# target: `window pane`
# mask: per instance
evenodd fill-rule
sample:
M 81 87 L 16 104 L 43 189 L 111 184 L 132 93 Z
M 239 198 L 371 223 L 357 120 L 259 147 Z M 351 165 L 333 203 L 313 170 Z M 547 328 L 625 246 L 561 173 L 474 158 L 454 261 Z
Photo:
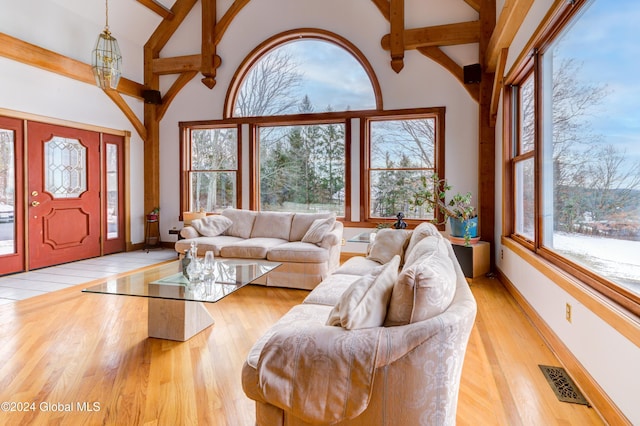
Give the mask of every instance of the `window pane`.
M 119 214 L 118 198 L 119 181 L 118 170 L 118 146 L 114 144 L 108 143 L 106 145 L 106 179 L 107 201 L 107 238 L 109 239 L 118 238 L 119 232 Z
M 238 93 L 233 115 L 237 117 L 268 116 L 306 112 L 362 110 L 374 109 L 376 105 L 374 91 L 369 77 L 360 63 L 351 53 L 334 43 L 316 39 L 306 39 L 302 38 L 279 46 L 260 57 L 244 79 Z
M 191 154 L 192 170 L 237 170 L 237 127 L 231 128 L 219 128 L 196 130 L 192 130 L 192 150 Z
M 55 198 L 75 198 L 80 196 L 87 189 L 86 178 L 87 169 L 86 156 L 86 148 L 81 144 L 79 140 L 59 137 L 55 136 L 49 141 L 45 143 L 44 159 L 45 165 L 45 190 L 51 194 Z
M 519 140 L 518 155 L 534 150 L 534 145 L 535 128 L 534 125 L 535 121 L 534 100 L 534 81 L 533 76 L 531 74 L 519 88 L 519 110 L 520 114 L 519 127 Z
M 197 212 L 203 209 L 207 212 L 218 212 L 230 207 L 236 207 L 236 172 L 191 172 L 191 211 Z
M 533 241 L 535 229 L 534 190 L 534 159 L 530 158 L 516 163 L 515 168 L 515 214 L 516 218 L 515 229 L 516 233 L 525 237 Z
M 334 212 L 339 216 L 345 216 L 345 131 L 344 124 L 313 125 L 270 127 L 261 127 L 259 133 L 260 157 L 260 210 L 304 212 L 312 212 L 329 211 Z
M 14 132 L 10 130 L 0 129 L 0 255 L 15 253 L 15 155 Z
M 545 189 L 545 229 L 543 244 L 582 266 L 640 295 L 640 173 L 640 163 L 638 114 L 640 110 L 640 83 L 636 77 L 640 63 L 637 47 L 640 43 L 636 17 L 640 12 L 640 3 L 636 1 L 621 1 L 612 9 L 610 2 L 598 0 L 585 7 L 584 11 L 544 55 L 545 105 L 550 105 L 551 114 L 545 134 L 544 148 L 553 155 L 546 160 L 544 173 L 553 176 L 553 185 Z
M 398 212 L 403 212 L 406 219 L 433 219 L 433 212 L 425 212 L 425 206 L 414 206 L 412 202 L 413 196 L 421 187 L 422 177 L 431 177 L 431 172 L 411 170 L 385 170 L 383 171 L 372 171 L 370 175 L 370 217 L 387 218 L 396 216 Z
M 435 156 L 435 119 L 431 118 L 423 119 L 376 121 L 371 121 L 371 169 L 394 168 L 433 168 Z

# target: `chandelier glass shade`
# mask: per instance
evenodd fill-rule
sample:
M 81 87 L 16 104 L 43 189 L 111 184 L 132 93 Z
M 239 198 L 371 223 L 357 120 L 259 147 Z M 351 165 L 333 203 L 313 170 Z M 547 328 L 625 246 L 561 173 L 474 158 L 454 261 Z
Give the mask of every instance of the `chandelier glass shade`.
M 110 33 L 108 25 L 108 0 L 106 3 L 106 25 L 103 31 L 98 37 L 95 47 L 92 53 L 92 68 L 96 83 L 101 89 L 116 89 L 120 80 L 122 73 L 122 58 L 117 41 Z

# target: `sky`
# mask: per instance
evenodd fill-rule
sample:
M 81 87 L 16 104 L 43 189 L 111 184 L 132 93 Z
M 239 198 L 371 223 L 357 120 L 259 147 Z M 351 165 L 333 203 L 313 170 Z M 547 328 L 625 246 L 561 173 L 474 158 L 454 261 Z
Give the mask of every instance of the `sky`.
M 638 27 L 640 20 L 640 0 L 618 0 L 614 1 L 594 0 L 565 34 L 558 46 L 557 54 L 574 58 L 582 63 L 579 78 L 585 82 L 606 85 L 609 93 L 595 112 L 597 119 L 592 120 L 594 132 L 604 136 L 605 143 L 626 149 L 629 160 L 640 161 L 640 34 Z
M 375 100 L 371 83 L 360 63 L 347 51 L 331 43 L 319 40 L 303 39 L 285 45 L 281 48 L 288 51 L 298 60 L 300 70 L 303 75 L 300 96 L 308 95 L 317 111 L 324 111 L 329 104 L 333 110 L 346 110 L 348 106 L 350 110 L 371 109 L 375 108 Z

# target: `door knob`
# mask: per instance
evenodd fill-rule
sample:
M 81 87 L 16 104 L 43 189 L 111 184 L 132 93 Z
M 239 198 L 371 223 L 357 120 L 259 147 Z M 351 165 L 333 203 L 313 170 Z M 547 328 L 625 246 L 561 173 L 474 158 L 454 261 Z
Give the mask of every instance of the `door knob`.
M 38 194 L 38 192 L 34 190 L 35 191 L 32 191 L 31 195 L 33 196 L 37 196 Z
M 37 201 L 32 201 L 31 205 L 34 207 L 36 207 L 41 204 Z

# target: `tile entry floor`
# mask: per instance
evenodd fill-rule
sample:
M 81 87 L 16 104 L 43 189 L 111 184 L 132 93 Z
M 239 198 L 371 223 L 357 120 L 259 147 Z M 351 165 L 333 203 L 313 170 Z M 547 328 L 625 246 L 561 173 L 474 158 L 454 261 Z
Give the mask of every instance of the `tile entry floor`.
M 58 290 L 89 282 L 97 279 L 104 278 L 177 258 L 177 253 L 172 249 L 154 249 L 149 251 L 141 250 L 115 254 L 83 260 L 11 275 L 0 276 L 0 305 Z

